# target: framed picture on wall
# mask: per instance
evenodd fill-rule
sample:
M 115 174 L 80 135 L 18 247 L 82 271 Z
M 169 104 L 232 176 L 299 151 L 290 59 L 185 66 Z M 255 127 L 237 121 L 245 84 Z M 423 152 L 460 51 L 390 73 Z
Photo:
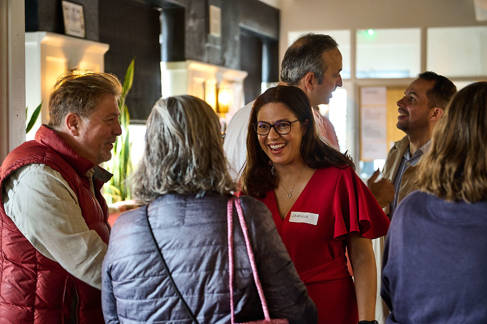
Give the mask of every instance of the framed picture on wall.
M 73 2 L 67 1 L 62 1 L 63 16 L 65 29 L 65 34 L 78 37 L 85 38 L 85 28 L 84 9 L 82 5 Z

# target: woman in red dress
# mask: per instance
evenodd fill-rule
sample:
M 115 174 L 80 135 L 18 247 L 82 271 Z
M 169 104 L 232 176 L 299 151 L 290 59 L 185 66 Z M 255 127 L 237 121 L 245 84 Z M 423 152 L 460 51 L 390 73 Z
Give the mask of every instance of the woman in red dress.
M 375 323 L 374 319 L 376 296 L 376 268 L 371 239 L 385 235 L 388 229 L 389 221 L 369 190 L 355 173 L 353 163 L 349 158 L 322 142 L 316 132 L 311 107 L 305 94 L 298 88 L 290 86 L 278 86 L 268 90 L 256 99 L 251 113 L 247 143 L 247 164 L 242 177 L 243 191 L 262 200 L 271 211 L 278 230 L 296 268 L 318 310 L 319 323 L 342 324 Z M 347 248 L 354 274 L 354 281 L 347 269 L 346 252 Z

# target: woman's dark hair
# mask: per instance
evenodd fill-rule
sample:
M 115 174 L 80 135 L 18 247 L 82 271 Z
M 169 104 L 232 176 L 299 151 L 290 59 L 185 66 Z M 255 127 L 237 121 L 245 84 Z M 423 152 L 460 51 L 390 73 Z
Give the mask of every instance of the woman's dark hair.
M 294 113 L 304 129 L 300 150 L 303 160 L 309 167 L 314 169 L 328 167 L 332 166 L 342 168 L 349 166 L 354 168 L 354 165 L 350 158 L 321 141 L 315 129 L 315 124 L 312 110 L 308 98 L 302 90 L 293 86 L 285 86 L 281 85 L 269 89 L 257 98 L 253 105 L 248 128 L 247 145 L 247 162 L 242 177 L 242 188 L 245 193 L 255 197 L 264 197 L 267 192 L 276 188 L 278 184 L 278 180 L 277 175 L 272 172 L 272 163 L 260 146 L 256 130 L 258 113 L 263 106 L 269 103 L 280 103 L 284 104 Z

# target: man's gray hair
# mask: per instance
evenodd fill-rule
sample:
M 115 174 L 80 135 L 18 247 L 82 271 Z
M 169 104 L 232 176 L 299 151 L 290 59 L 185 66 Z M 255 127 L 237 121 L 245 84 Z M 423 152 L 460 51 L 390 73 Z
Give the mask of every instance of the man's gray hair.
M 316 34 L 311 33 L 302 36 L 295 41 L 287 50 L 281 64 L 281 80 L 289 85 L 297 85 L 300 80 L 309 72 L 313 72 L 319 83 L 323 82 L 323 75 L 327 68 L 322 57 L 323 52 L 337 48 L 338 46 L 335 40 L 330 35 Z
M 159 99 L 155 104 L 147 121 L 147 128 L 145 138 L 145 151 L 141 161 L 132 179 L 133 197 L 148 204 L 162 194 L 172 193 L 202 195 L 208 192 L 216 192 L 224 195 L 234 189 L 234 184 L 227 170 L 227 163 L 223 150 L 219 119 L 210 106 L 203 100 L 187 95 Z

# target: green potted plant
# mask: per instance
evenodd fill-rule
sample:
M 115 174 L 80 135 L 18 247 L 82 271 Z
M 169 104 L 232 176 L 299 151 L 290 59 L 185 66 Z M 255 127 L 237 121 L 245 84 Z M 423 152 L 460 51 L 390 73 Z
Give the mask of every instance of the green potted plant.
M 126 181 L 132 171 L 132 166 L 130 156 L 130 143 L 129 130 L 130 118 L 126 102 L 126 98 L 132 86 L 134 73 L 134 59 L 132 59 L 126 71 L 123 83 L 122 93 L 118 102 L 120 113 L 120 122 L 122 130 L 122 134 L 118 136 L 113 148 L 112 159 L 104 165 L 106 169 L 114 175 L 109 182 L 104 186 L 104 195 L 109 205 L 131 199 L 131 193 Z

